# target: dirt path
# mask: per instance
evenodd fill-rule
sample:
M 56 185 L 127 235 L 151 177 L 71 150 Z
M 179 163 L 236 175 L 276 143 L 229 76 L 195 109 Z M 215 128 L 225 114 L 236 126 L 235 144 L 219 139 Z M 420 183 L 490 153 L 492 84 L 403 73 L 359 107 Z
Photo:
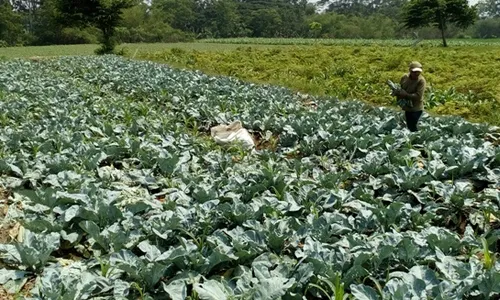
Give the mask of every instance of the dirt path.
M 7 201 L 10 194 L 9 192 L 1 188 L 0 189 L 0 244 L 4 244 L 12 242 L 13 237 L 11 236 L 16 236 L 19 229 L 19 224 L 11 223 L 4 223 L 5 216 L 7 215 L 9 207 Z M 29 292 L 34 286 L 34 278 L 30 278 L 23 287 L 21 291 L 21 295 L 28 296 Z M 14 300 L 13 295 L 8 294 L 0 284 L 0 300 Z M 0 268 L 4 267 L 1 261 L 0 263 Z
M 5 190 L 1 188 L 0 189 L 0 243 L 8 243 L 10 240 L 9 236 L 9 232 L 10 228 L 8 228 L 9 226 L 5 224 L 3 224 L 4 219 L 8 211 L 7 199 L 9 195 L 9 193 Z
M 8 225 L 4 224 L 3 223 L 5 217 L 8 211 L 8 206 L 6 202 L 8 197 L 8 192 L 1 188 L 0 189 L 0 244 L 4 244 L 9 242 L 10 241 L 9 232 L 10 229 Z M 5 291 L 1 285 L 0 288 L 0 300 L 6 300 L 15 299 Z M 0 268 L 2 268 L 3 267 L 0 261 Z

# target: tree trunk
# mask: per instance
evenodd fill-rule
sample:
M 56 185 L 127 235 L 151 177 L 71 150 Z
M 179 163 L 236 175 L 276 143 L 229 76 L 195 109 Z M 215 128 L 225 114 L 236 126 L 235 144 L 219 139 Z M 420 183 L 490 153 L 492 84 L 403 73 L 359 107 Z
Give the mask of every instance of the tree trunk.
M 445 32 L 444 28 L 441 28 L 441 30 L 443 45 L 445 47 L 447 47 L 447 44 L 445 36 Z
M 102 36 L 101 47 L 95 51 L 98 54 L 112 54 L 114 51 L 115 45 L 114 36 L 114 32 L 115 34 L 114 28 L 106 24 L 100 24 L 97 26 L 101 29 L 102 33 Z
M 440 23 L 439 25 L 441 32 L 443 43 L 443 47 L 447 47 L 447 45 L 445 35 L 445 26 L 443 18 L 440 13 L 439 15 L 439 19 Z

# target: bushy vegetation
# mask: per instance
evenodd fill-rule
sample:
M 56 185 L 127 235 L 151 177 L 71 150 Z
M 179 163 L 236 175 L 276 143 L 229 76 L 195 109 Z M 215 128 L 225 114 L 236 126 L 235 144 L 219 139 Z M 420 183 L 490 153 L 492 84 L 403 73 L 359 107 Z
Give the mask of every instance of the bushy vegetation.
M 317 38 L 394 39 L 409 38 L 413 40 L 437 38 L 442 38 L 440 29 L 430 26 L 414 29 L 406 29 L 402 18 L 409 0 L 360 1 L 330 1 L 330 5 L 324 11 L 312 4 L 305 1 L 279 0 L 246 1 L 226 0 L 207 1 L 195 0 L 152 0 L 145 3 L 139 1 L 119 0 L 128 2 L 131 7 L 119 10 L 121 19 L 113 32 L 116 36 L 116 42 L 165 42 L 188 41 L 195 39 L 214 38 L 256 37 L 293 38 Z M 61 15 L 61 3 L 67 3 L 66 7 L 73 9 L 72 1 L 60 0 L 23 0 L 9 1 L 1 0 L 0 5 L 0 41 L 0 45 L 36 45 L 90 43 L 103 40 L 102 27 L 91 20 L 103 19 L 90 10 L 82 10 L 89 14 L 86 24 L 94 27 L 81 28 L 71 21 L 81 15 L 75 13 L 72 17 Z M 487 38 L 500 37 L 500 26 L 497 7 L 493 0 L 481 0 L 477 11 L 479 16 L 474 25 L 470 26 L 466 29 L 459 29 L 452 21 L 446 29 L 445 38 Z M 99 0 L 87 2 L 95 4 L 102 1 L 99 7 L 116 1 Z M 86 1 L 79 1 L 80 5 Z

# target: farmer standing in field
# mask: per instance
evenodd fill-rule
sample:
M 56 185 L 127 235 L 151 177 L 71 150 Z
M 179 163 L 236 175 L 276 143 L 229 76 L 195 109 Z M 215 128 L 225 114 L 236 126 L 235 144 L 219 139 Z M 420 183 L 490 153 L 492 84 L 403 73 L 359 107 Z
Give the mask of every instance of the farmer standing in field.
M 401 89 L 393 92 L 399 101 L 406 100 L 407 104 L 402 105 L 402 108 L 405 112 L 406 121 L 408 129 L 412 132 L 417 131 L 417 124 L 423 112 L 424 107 L 423 102 L 424 93 L 426 86 L 426 80 L 421 74 L 423 70 L 422 65 L 418 62 L 415 61 L 410 63 L 409 68 L 409 73 L 402 76 L 400 83 Z

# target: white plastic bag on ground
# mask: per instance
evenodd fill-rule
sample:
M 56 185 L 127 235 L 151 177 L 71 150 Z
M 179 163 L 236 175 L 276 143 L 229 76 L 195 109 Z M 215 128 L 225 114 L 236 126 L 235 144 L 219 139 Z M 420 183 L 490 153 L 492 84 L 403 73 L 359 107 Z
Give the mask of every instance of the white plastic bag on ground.
M 228 125 L 221 125 L 215 126 L 211 128 L 211 135 L 217 144 L 221 145 L 225 145 L 234 142 L 241 142 L 242 146 L 246 149 L 251 149 L 255 147 L 255 144 L 253 139 L 249 132 L 244 128 L 242 126 L 241 121 L 236 121 Z

